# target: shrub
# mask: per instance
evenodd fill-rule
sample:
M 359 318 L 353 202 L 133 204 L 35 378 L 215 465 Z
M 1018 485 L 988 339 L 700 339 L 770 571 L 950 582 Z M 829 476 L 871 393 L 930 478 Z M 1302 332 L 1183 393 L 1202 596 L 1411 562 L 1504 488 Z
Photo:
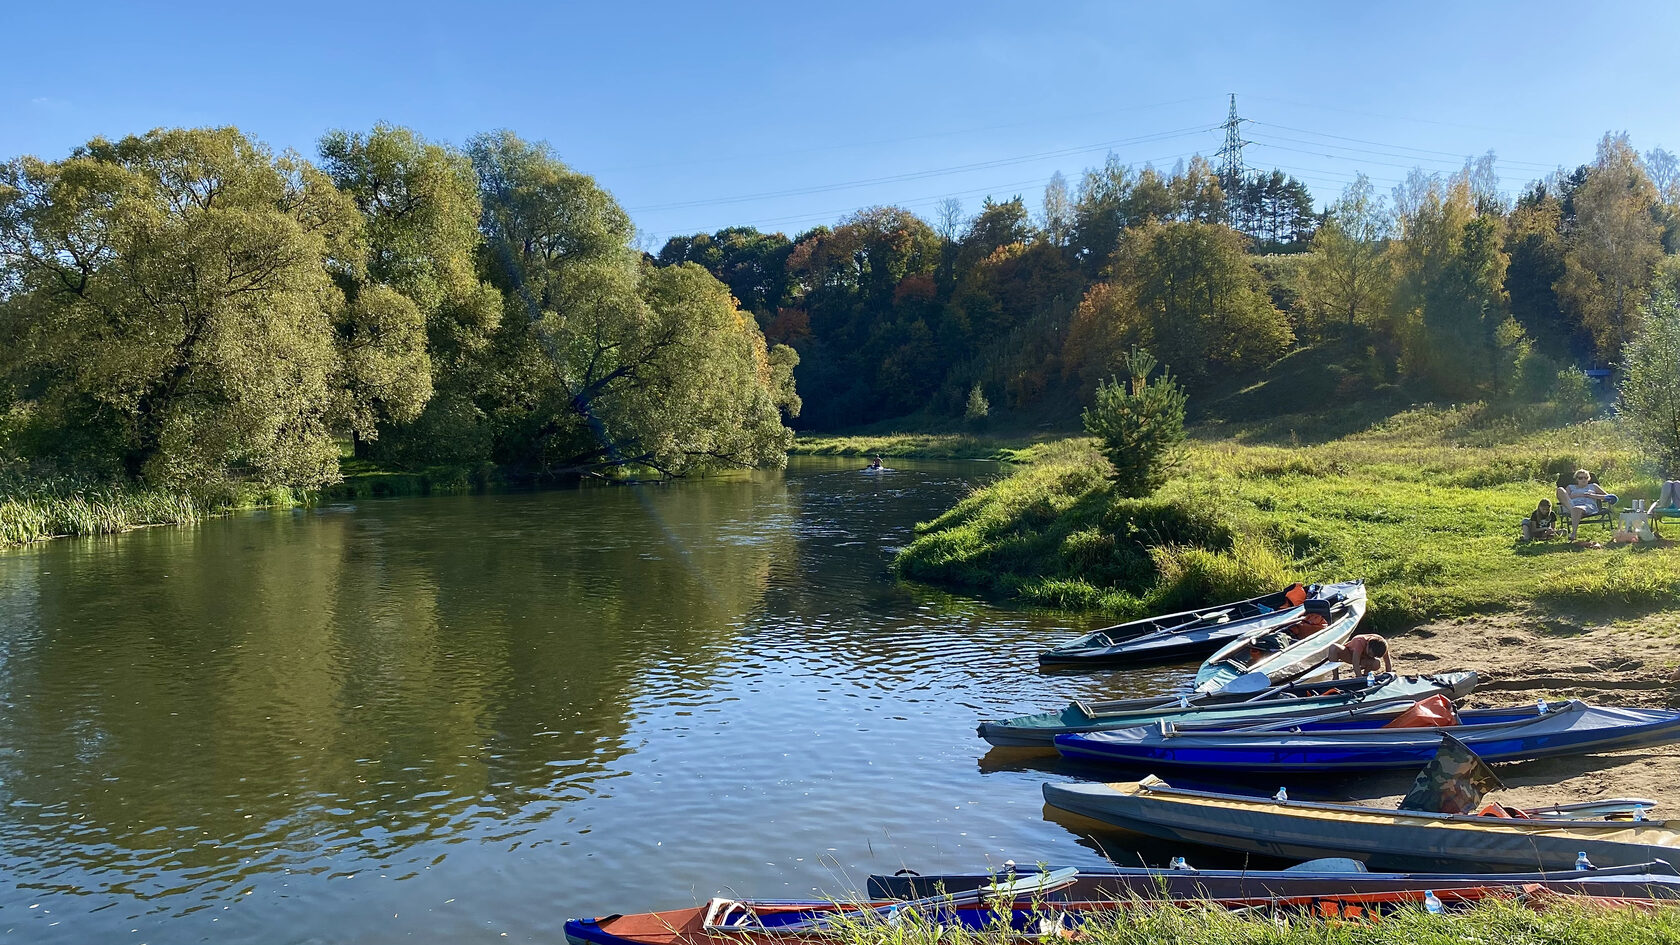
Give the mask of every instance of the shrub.
M 971 388 L 967 398 L 964 415 L 966 420 L 973 422 L 981 421 L 988 416 L 990 406 L 980 383 L 976 382 Z
M 1680 302 L 1672 290 L 1663 290 L 1645 310 L 1645 328 L 1628 348 L 1620 391 L 1618 413 L 1635 437 L 1669 473 L 1680 471 Z
M 1105 455 L 1114 468 L 1114 490 L 1119 495 L 1131 497 L 1147 496 L 1164 484 L 1169 473 L 1182 458 L 1181 448 L 1185 438 L 1184 419 L 1187 397 L 1165 369 L 1151 381 L 1149 377 L 1159 362 L 1144 349 L 1134 347 L 1124 361 L 1130 376 L 1125 384 L 1116 379 L 1098 385 L 1095 405 L 1082 414 L 1085 430 L 1101 439 Z
M 1597 402 L 1592 392 L 1590 380 L 1579 367 L 1571 366 L 1556 374 L 1552 399 L 1562 417 L 1570 421 L 1587 420 L 1597 412 Z

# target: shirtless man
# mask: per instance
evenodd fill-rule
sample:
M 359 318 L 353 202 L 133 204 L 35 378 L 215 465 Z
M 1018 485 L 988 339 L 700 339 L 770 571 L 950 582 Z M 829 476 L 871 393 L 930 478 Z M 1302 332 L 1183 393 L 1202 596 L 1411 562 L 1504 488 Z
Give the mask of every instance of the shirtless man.
M 1386 639 L 1379 634 L 1360 634 L 1349 639 L 1346 644 L 1332 648 L 1327 658 L 1352 666 L 1352 675 L 1357 676 L 1375 672 L 1380 668 L 1385 674 L 1393 672 Z M 1332 677 L 1338 679 L 1342 669 L 1338 665 Z

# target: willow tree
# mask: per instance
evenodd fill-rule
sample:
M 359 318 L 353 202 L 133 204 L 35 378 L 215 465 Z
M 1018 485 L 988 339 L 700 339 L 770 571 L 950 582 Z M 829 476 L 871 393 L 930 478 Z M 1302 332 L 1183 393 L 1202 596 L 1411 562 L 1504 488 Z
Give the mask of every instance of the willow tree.
M 497 434 L 498 459 L 552 472 L 640 466 L 673 475 L 710 467 L 779 464 L 791 439 L 778 410 L 792 393 L 781 360 L 772 359 L 753 319 L 740 311 L 728 289 L 699 266 L 688 264 L 660 269 L 645 265 L 631 245 L 633 229 L 625 212 L 592 179 L 569 169 L 543 145 L 529 144 L 506 132 L 474 138 L 468 150 L 479 179 L 484 210 L 482 226 L 490 276 L 508 302 L 497 341 L 496 376 L 484 398 Z
M 364 217 L 367 235 L 365 265 L 345 281 L 352 329 L 396 323 L 423 334 L 411 351 L 419 361 L 410 367 L 410 376 L 427 376 L 431 400 L 422 399 L 427 416 L 413 424 L 415 410 L 370 412 L 357 427 L 370 440 L 386 427 L 380 454 L 383 459 L 437 462 L 472 458 L 432 434 L 460 424 L 460 417 L 474 414 L 471 390 L 483 355 L 502 315 L 500 293 L 478 276 L 480 202 L 477 179 L 470 161 L 463 153 L 421 138 L 409 129 L 381 124 L 366 133 L 333 131 L 319 142 L 323 165 L 341 191 L 352 197 Z M 367 358 L 366 345 L 351 345 L 350 358 Z
M 336 476 L 336 435 L 365 407 L 357 401 L 404 382 L 388 373 L 412 338 L 382 305 L 350 321 L 335 275 L 352 276 L 364 256 L 363 232 L 356 208 L 321 171 L 292 154 L 277 156 L 232 128 L 156 131 L 115 142 L 96 138 L 59 162 L 17 159 L 0 169 L 0 263 L 6 294 L 0 305 L 0 360 L 19 407 L 17 446 L 34 457 L 83 471 L 134 476 L 172 485 L 207 486 L 237 478 L 297 486 L 317 485 Z M 358 339 L 368 355 L 359 366 L 346 359 L 342 339 Z

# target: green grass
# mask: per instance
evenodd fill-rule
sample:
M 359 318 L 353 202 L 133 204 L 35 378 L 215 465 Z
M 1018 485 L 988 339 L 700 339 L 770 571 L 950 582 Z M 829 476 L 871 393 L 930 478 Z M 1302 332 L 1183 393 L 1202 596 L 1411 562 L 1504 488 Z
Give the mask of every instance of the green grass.
M 1054 606 L 1105 610 L 1122 615 L 1245 596 L 1293 579 L 1316 581 L 1365 578 L 1372 588 L 1372 619 L 1380 628 L 1406 626 L 1438 617 L 1508 610 L 1539 602 L 1568 610 L 1616 613 L 1657 609 L 1680 601 L 1680 547 L 1574 547 L 1561 542 L 1526 544 L 1518 541 L 1519 523 L 1541 497 L 1551 497 L 1558 475 L 1580 466 L 1596 471 L 1607 489 L 1624 497 L 1655 497 L 1656 482 L 1608 420 L 1537 431 L 1535 417 L 1470 406 L 1408 410 L 1358 433 L 1294 445 L 1272 443 L 1275 425 L 1256 438 L 1228 428 L 1193 438 L 1184 464 L 1169 485 L 1149 499 L 1118 499 L 1108 493 L 1106 464 L 1090 440 L 1069 440 L 1016 454 L 1029 465 L 964 499 L 948 513 L 925 525 L 895 563 L 901 575 Z M 1583 536 L 1608 538 L 1609 532 L 1586 526 Z
M 490 463 L 479 467 L 463 466 L 440 466 L 411 471 L 396 471 L 383 469 L 365 460 L 345 459 L 340 461 L 341 481 L 322 488 L 321 496 L 339 501 L 403 496 L 446 495 L 481 491 L 501 483 L 501 474 Z
M 1004 439 L 962 434 L 893 433 L 877 435 L 832 436 L 799 436 L 789 451 L 793 455 L 913 457 L 936 459 L 1010 459 L 1014 448 L 1022 444 L 1027 438 Z
M 1507 900 L 1485 900 L 1465 910 L 1434 916 L 1417 907 L 1401 908 L 1373 922 L 1258 913 L 1242 914 L 1212 906 L 1205 908 L 1156 907 L 1148 903 L 1090 916 L 1080 927 L 1078 941 L 1093 945 L 1450 945 L 1650 945 L 1680 941 L 1680 908 L 1664 907 L 1650 910 L 1602 907 L 1584 903 L 1562 903 L 1540 910 Z M 1003 929 L 970 930 L 938 927 L 914 920 L 890 924 L 880 921 L 844 923 L 834 937 L 844 945 L 1001 945 L 1014 939 Z
M 231 495 L 205 498 L 165 491 L 134 488 L 89 488 L 50 483 L 0 485 L 0 545 L 23 543 L 50 538 L 112 534 L 146 526 L 191 524 L 209 516 L 247 508 L 292 506 L 301 500 L 290 490 L 245 489 Z

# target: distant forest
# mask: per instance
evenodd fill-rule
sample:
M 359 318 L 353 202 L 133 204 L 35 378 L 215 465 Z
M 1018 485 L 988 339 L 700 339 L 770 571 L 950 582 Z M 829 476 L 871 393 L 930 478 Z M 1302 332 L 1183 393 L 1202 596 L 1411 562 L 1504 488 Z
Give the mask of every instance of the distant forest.
M 1615 366 L 1654 290 L 1680 282 L 1680 164 L 1665 150 L 1638 155 L 1624 135 L 1605 135 L 1594 162 L 1531 183 L 1512 201 L 1501 195 L 1491 153 L 1446 176 L 1415 170 L 1386 198 L 1362 175 L 1320 214 L 1306 185 L 1280 171 L 1224 178 L 1201 157 L 1167 174 L 1110 161 L 1083 173 L 1074 188 L 1058 173 L 1034 208 L 1021 198 L 987 199 L 971 217 L 949 200 L 928 221 L 895 206 L 870 208 L 790 238 L 745 227 L 671 238 L 656 255 L 659 265 L 698 263 L 727 285 L 774 343 L 799 352 L 800 426 L 820 430 L 854 427 L 899 417 L 960 418 L 982 404 L 995 419 L 1067 419 L 1133 344 L 1149 347 L 1192 390 L 1225 389 L 1301 346 L 1323 346 L 1343 397 L 1360 397 L 1391 387 L 1421 398 L 1547 397 L 1564 366 Z
M 892 420 L 923 427 L 1072 425 L 1082 403 L 1134 346 L 1147 347 L 1205 405 L 1304 348 L 1337 401 L 1393 394 L 1461 399 L 1545 398 L 1588 364 L 1614 368 L 1653 296 L 1680 282 L 1680 162 L 1661 149 L 1640 156 L 1623 136 L 1605 135 L 1594 161 L 1502 196 L 1490 154 L 1447 176 L 1415 171 L 1386 199 L 1362 175 L 1320 214 L 1306 186 L 1282 172 L 1222 176 L 1199 156 L 1166 174 L 1109 160 L 1071 185 L 1057 174 L 1038 202 L 987 199 L 973 215 L 947 200 L 929 222 L 900 207 L 873 207 L 793 237 L 743 227 L 670 239 L 655 255 L 637 250 L 631 218 L 593 179 L 507 131 L 478 135 L 458 150 L 395 126 L 327 133 L 313 158 L 275 152 L 234 128 L 160 129 L 115 141 L 95 138 L 57 161 L 23 156 L 0 165 L 0 482 L 139 482 L 198 490 L 315 486 L 336 479 L 344 453 L 387 468 L 492 465 L 535 477 L 631 471 L 665 474 L 782 463 L 795 426 L 824 431 Z

